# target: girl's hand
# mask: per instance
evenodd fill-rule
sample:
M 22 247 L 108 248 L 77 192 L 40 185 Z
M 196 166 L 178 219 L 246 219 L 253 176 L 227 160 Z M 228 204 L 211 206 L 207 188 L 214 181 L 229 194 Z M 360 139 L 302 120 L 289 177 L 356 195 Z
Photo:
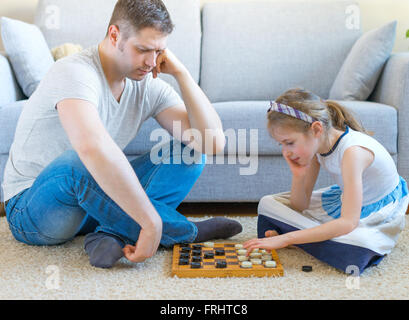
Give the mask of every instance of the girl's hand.
M 283 156 L 286 161 L 288 164 L 293 176 L 298 177 L 305 177 L 310 169 L 311 163 L 311 162 L 306 165 L 301 165 L 294 161 L 290 159 L 287 155 L 283 153 Z
M 257 238 L 252 239 L 244 243 L 243 246 L 247 250 L 247 254 L 248 256 L 251 252 L 251 251 L 257 248 L 262 249 L 270 250 L 274 250 L 286 247 L 290 245 L 288 239 L 284 233 L 283 235 L 279 235 L 270 237 L 262 238 L 257 239 Z

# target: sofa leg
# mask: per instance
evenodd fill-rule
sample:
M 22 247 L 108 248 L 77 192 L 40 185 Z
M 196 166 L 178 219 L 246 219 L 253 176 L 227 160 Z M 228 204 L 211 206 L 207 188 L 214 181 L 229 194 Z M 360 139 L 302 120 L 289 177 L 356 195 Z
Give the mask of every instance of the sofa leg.
M 4 208 L 4 203 L 2 202 L 0 202 L 0 217 L 2 217 L 6 216 L 6 214 Z
M 406 212 L 407 215 L 409 215 L 409 204 Z

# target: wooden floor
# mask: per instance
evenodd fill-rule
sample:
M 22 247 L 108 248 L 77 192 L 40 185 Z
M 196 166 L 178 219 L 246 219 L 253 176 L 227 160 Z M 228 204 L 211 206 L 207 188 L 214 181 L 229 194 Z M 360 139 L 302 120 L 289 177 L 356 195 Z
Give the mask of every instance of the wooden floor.
M 183 203 L 176 209 L 181 213 L 186 216 L 195 217 L 199 217 L 209 215 L 217 215 L 256 216 L 257 214 L 257 203 Z M 4 207 L 3 203 L 0 203 L 0 217 L 5 216 Z
M 213 203 L 183 203 L 176 209 L 181 213 L 186 216 L 195 217 L 199 217 L 209 215 L 220 215 L 253 216 L 257 216 L 257 209 L 258 203 L 250 203 L 244 202 L 240 203 L 236 202 L 232 203 Z
M 183 203 L 176 209 L 181 213 L 186 216 L 195 217 L 200 217 L 208 215 L 220 215 L 253 216 L 257 216 L 257 207 L 258 203 L 249 203 L 245 202 L 241 203 L 235 203 Z M 0 203 L 0 217 L 5 216 L 4 207 L 3 203 Z M 409 206 L 406 213 L 409 214 Z
M 183 203 L 176 209 L 181 213 L 186 216 L 195 216 L 199 217 L 207 215 L 227 215 L 250 216 L 257 216 L 257 209 L 258 203 L 250 203 L 245 202 L 241 203 Z M 409 215 L 409 205 L 406 214 Z

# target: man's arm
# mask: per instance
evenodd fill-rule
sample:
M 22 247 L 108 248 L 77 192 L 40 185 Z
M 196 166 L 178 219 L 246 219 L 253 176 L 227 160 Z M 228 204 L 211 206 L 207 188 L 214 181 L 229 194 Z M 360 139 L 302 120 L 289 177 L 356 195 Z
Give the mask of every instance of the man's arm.
M 124 253 L 128 259 L 135 262 L 140 262 L 153 255 L 158 248 L 162 232 L 162 221 L 143 189 L 135 173 L 121 149 L 116 144 L 105 129 L 93 104 L 84 100 L 74 99 L 67 99 L 57 103 L 57 108 L 61 122 L 67 134 L 72 146 L 85 166 L 101 188 L 117 205 L 142 227 L 135 253 Z
M 179 105 L 166 109 L 157 115 L 156 119 L 161 126 L 166 129 L 176 138 L 189 145 L 194 149 L 206 154 L 214 154 L 223 151 L 226 142 L 221 121 L 217 113 L 208 99 L 201 89 L 196 83 L 188 71 L 178 59 L 168 49 L 158 57 L 157 65 L 153 73 L 155 78 L 161 72 L 173 75 L 179 85 L 185 105 Z M 182 139 L 183 133 L 190 129 L 196 129 L 201 136 L 201 139 Z M 181 133 L 173 132 L 173 125 L 174 121 L 181 121 Z

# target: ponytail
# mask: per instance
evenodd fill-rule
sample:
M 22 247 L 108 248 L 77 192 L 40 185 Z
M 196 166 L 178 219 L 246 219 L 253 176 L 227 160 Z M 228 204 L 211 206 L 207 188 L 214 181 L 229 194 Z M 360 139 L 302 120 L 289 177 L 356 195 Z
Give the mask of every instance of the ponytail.
M 345 131 L 347 126 L 354 130 L 370 135 L 373 133 L 366 131 L 362 124 L 356 119 L 350 111 L 338 103 L 334 101 L 330 100 L 326 100 L 325 102 L 327 106 L 328 112 L 330 116 L 333 127 L 339 130 Z

